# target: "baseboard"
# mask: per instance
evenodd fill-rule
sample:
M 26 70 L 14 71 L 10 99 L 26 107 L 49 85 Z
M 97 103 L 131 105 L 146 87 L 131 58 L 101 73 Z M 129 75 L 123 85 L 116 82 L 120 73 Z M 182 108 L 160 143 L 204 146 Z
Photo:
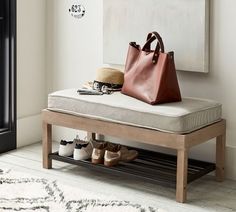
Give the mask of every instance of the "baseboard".
M 17 119 L 17 148 L 20 147 L 32 144 L 38 142 L 42 140 L 42 127 L 41 114 L 36 114 L 38 115 L 35 115 L 27 117 Z
M 77 130 L 63 127 L 57 126 L 53 126 L 53 140 L 57 142 L 60 142 L 60 140 L 72 140 L 77 136 L 75 135 L 79 135 L 80 140 L 81 139 L 84 139 L 87 135 L 88 134 L 84 131 Z
M 226 171 L 226 175 L 228 179 L 236 180 L 236 147 L 231 146 L 227 146 L 226 149 L 226 165 L 225 169 Z

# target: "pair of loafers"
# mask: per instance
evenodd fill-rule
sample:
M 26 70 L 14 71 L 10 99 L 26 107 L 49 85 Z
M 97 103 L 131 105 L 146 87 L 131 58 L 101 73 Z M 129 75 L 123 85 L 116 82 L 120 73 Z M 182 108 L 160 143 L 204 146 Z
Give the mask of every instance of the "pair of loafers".
M 138 152 L 135 150 L 129 150 L 128 148 L 118 144 L 108 143 L 110 142 L 103 142 L 95 141 L 93 142 L 94 146 L 92 154 L 92 160 L 91 160 L 93 164 L 103 164 L 108 167 L 114 166 L 118 164 L 120 162 L 128 162 L 132 161 L 136 159 L 138 155 Z

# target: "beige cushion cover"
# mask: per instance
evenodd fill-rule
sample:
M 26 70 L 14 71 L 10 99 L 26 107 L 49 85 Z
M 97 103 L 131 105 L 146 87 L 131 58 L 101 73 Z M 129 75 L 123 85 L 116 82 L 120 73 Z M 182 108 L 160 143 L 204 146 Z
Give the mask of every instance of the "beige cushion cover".
M 221 104 L 211 100 L 191 98 L 183 98 L 182 102 L 171 103 L 152 106 L 148 104 L 117 92 L 110 95 L 95 96 L 89 95 L 79 95 L 76 91 L 76 89 L 70 89 L 66 90 L 58 91 L 48 95 L 48 109 L 54 111 L 92 118 L 95 119 L 104 120 L 136 126 L 153 129 L 166 132 L 177 133 L 188 133 L 218 121 L 221 119 Z

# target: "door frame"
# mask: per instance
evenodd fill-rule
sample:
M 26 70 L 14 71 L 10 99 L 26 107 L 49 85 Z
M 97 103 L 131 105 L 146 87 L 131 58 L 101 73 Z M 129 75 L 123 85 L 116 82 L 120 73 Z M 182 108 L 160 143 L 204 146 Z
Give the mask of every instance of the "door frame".
M 9 88 L 9 128 L 1 133 L 0 134 L 0 153 L 6 152 L 10 150 L 16 149 L 17 144 L 16 139 L 16 93 L 16 79 L 17 81 L 16 72 L 16 30 L 17 18 L 16 20 L 17 13 L 17 9 L 16 0 L 6 0 L 9 1 L 9 11 L 10 15 L 9 20 L 9 52 L 9 77 L 10 81 Z

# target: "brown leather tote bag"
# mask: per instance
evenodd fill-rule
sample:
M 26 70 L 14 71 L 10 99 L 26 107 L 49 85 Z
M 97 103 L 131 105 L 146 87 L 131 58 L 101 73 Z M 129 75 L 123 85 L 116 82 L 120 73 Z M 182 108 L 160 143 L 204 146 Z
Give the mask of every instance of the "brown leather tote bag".
M 170 102 L 174 102 L 181 101 L 181 96 L 177 78 L 174 60 L 174 52 L 164 53 L 164 45 L 161 36 L 157 32 L 153 32 L 148 34 L 146 42 L 142 49 L 135 42 L 131 42 L 129 46 L 126 62 L 125 68 L 124 83 L 122 89 L 122 93 L 136 98 L 150 104 L 158 104 Z M 157 41 L 155 51 L 151 50 L 151 44 L 153 41 Z

